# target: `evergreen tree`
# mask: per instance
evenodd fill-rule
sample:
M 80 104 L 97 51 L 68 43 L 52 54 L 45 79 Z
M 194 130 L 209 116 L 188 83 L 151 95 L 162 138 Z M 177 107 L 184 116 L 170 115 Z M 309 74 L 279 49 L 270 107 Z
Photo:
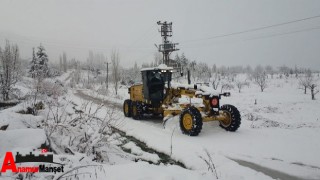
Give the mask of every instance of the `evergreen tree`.
M 33 52 L 32 56 L 31 67 L 29 73 L 30 73 L 32 78 L 35 78 L 37 74 L 38 70 L 38 66 L 39 62 L 38 64 L 35 53 L 35 49 L 33 47 Z
M 217 68 L 215 63 L 212 68 L 212 72 L 215 73 L 217 72 Z
M 45 49 L 40 43 L 40 45 L 36 54 L 34 54 L 34 48 L 33 51 L 33 57 L 31 62 L 31 66 L 30 73 L 33 78 L 42 77 L 40 78 L 48 77 L 49 73 L 48 60 L 48 56 L 45 51 Z
M 189 63 L 189 61 L 186 57 L 184 53 L 183 52 L 180 58 L 181 64 L 183 67 L 184 67 L 188 65 Z
M 180 65 L 181 64 L 181 60 L 178 54 L 176 54 L 174 59 L 176 62 L 176 63 Z
M 48 61 L 48 57 L 45 51 L 45 49 L 40 43 L 40 46 L 38 47 L 37 58 L 39 62 L 39 66 L 40 72 L 44 77 L 47 77 L 49 72 Z

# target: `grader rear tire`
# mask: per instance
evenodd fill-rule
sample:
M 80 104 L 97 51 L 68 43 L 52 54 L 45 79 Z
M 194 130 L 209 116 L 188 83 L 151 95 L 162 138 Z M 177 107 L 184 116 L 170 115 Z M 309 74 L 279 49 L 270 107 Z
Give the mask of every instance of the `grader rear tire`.
M 238 110 L 235 106 L 231 105 L 223 105 L 222 107 L 221 105 L 221 110 L 225 112 L 229 118 L 224 121 L 220 121 L 220 127 L 221 127 L 227 131 L 229 131 L 233 132 L 237 130 L 240 126 L 241 122 L 241 116 Z
M 132 113 L 132 106 L 131 108 L 132 101 L 128 99 L 127 98 L 124 102 L 123 106 L 123 110 L 125 117 L 131 117 Z
M 180 127 L 182 132 L 187 135 L 192 136 L 197 136 L 201 131 L 203 123 L 202 121 L 202 117 L 198 109 L 192 106 L 191 106 L 182 111 L 182 112 L 180 115 Z

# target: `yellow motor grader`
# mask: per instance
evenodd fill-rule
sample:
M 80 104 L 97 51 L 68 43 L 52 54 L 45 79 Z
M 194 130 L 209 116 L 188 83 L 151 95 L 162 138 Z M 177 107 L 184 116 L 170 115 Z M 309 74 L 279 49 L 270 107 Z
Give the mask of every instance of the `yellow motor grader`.
M 137 84 L 128 88 L 128 92 L 130 95 L 130 99 L 125 100 L 123 106 L 124 115 L 127 117 L 131 117 L 136 120 L 142 119 L 147 115 L 161 116 L 165 119 L 178 115 L 180 115 L 180 122 L 179 120 L 180 127 L 183 133 L 192 136 L 197 136 L 200 132 L 202 128 L 203 122 L 214 121 L 219 121 L 221 127 L 228 131 L 235 131 L 239 128 L 241 121 L 241 117 L 237 108 L 232 105 L 224 105 L 220 106 L 220 100 L 222 96 L 230 96 L 230 93 L 214 94 L 207 92 L 200 87 L 187 85 L 186 86 L 180 85 L 171 85 L 173 68 L 168 67 L 163 64 L 155 68 L 146 68 L 141 70 L 142 76 L 142 84 Z M 190 101 L 178 102 L 181 98 L 187 99 Z M 191 99 L 197 99 L 200 103 L 193 103 Z

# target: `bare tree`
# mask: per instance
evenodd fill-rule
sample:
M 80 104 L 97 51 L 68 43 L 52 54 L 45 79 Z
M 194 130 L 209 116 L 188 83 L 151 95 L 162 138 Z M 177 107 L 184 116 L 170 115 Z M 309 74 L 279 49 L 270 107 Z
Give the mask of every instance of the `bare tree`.
M 70 83 L 71 87 L 75 87 L 76 84 L 77 86 L 80 82 L 81 78 L 82 75 L 81 72 L 80 62 L 75 60 L 73 64 L 74 64 L 74 69 L 75 69 L 73 73 L 71 74 L 71 78 Z
M 279 67 L 279 72 L 284 75 L 285 75 L 286 78 L 288 78 L 290 73 L 290 68 L 284 65 Z
M 205 82 L 209 82 L 209 80 L 211 76 L 211 71 L 207 64 L 206 63 L 202 63 L 202 62 L 198 64 L 197 63 L 196 73 L 197 79 L 200 80 L 204 81 Z
M 301 79 L 299 83 L 301 84 L 299 85 L 302 85 L 305 91 L 305 95 L 306 93 L 306 88 L 309 88 L 311 93 L 311 96 L 312 100 L 315 100 L 315 95 L 319 93 L 318 85 L 317 82 L 318 84 L 318 79 L 315 78 L 311 71 L 312 70 L 307 70 L 306 75 Z
M 111 52 L 111 56 L 110 60 L 111 58 L 112 71 L 112 75 L 115 91 L 117 96 L 119 85 L 119 81 L 121 80 L 120 73 L 120 64 L 119 66 L 120 60 L 118 51 L 114 50 Z
M 307 70 L 305 74 L 301 77 L 299 79 L 299 88 L 304 90 L 304 94 L 307 94 L 307 88 L 309 88 L 309 87 L 312 83 L 313 79 L 311 70 L 309 70 L 311 69 Z
M 215 63 L 212 68 L 212 73 L 216 73 L 217 71 L 217 67 Z
M 67 56 L 65 52 L 63 52 L 63 57 L 62 55 L 63 59 L 63 71 L 66 72 L 67 72 Z
M 268 84 L 267 83 L 267 77 L 265 72 L 261 65 L 257 66 L 252 74 L 252 78 L 253 78 L 255 84 L 257 84 L 260 88 L 261 92 L 263 92 L 265 88 L 266 88 Z
M 161 64 L 162 64 L 162 59 L 161 52 L 160 54 L 157 50 L 154 54 L 154 65 L 157 66 Z
M 3 100 L 9 100 L 9 94 L 14 86 L 20 78 L 21 74 L 20 64 L 19 49 L 17 45 L 10 45 L 9 41 L 6 41 L 6 44 L 4 50 L 3 49 L 2 51 L 0 47 L 0 63 L 1 63 L 0 67 L 0 80 L 1 92 Z
M 196 70 L 197 66 L 196 68 L 197 64 L 195 60 L 194 60 L 190 62 L 189 65 L 189 69 L 191 72 L 191 76 L 192 76 L 194 83 L 196 79 Z
M 265 69 L 267 74 L 270 74 L 272 79 L 273 79 L 274 71 L 272 66 L 268 65 L 265 67 Z
M 311 91 L 311 96 L 312 100 L 315 100 L 315 95 L 319 93 L 319 89 L 317 89 L 318 87 L 318 85 L 314 83 L 311 83 L 311 85 L 309 87 Z
M 247 85 L 249 84 L 245 81 L 237 80 L 236 79 L 235 83 L 238 89 L 238 92 L 241 93 L 242 88 Z
M 230 81 L 225 81 L 221 83 L 221 93 L 225 90 L 229 90 L 234 89 L 234 87 L 231 83 Z
M 220 78 L 218 73 L 214 73 L 212 77 L 212 86 L 216 91 L 220 83 Z

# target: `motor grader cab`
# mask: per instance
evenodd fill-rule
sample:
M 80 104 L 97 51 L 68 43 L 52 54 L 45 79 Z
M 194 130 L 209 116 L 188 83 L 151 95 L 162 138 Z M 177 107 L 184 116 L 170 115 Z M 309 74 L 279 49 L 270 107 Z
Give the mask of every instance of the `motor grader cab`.
M 161 35 L 163 38 L 163 44 L 157 45 L 159 52 L 163 53 L 163 64 L 153 68 L 145 68 L 141 70 L 142 78 L 142 83 L 129 87 L 128 92 L 130 95 L 130 99 L 125 99 L 123 106 L 124 116 L 138 120 L 144 118 L 148 115 L 157 116 L 162 116 L 165 122 L 178 115 L 180 119 L 179 121 L 180 127 L 183 133 L 191 136 L 195 136 L 199 134 L 202 128 L 203 122 L 212 121 L 219 121 L 221 127 L 228 131 L 235 131 L 239 128 L 241 121 L 241 117 L 237 108 L 231 105 L 224 105 L 220 106 L 220 100 L 222 96 L 230 96 L 230 93 L 217 94 L 212 92 L 204 87 L 200 87 L 187 85 L 177 85 L 171 84 L 172 74 L 174 70 L 171 66 L 172 61 L 169 57 L 171 52 L 179 50 L 174 46 L 178 43 L 171 43 L 167 38 L 172 36 L 172 23 L 158 21 L 157 24 L 161 26 Z M 194 100 L 199 100 L 196 102 L 192 101 Z
M 169 68 L 165 65 L 160 65 L 159 67 L 153 68 L 145 68 L 141 70 L 142 80 L 142 84 L 136 84 L 127 89 L 130 95 L 130 99 L 125 100 L 123 107 L 125 117 L 131 117 L 134 119 L 142 119 L 144 114 L 160 115 L 164 112 L 162 106 L 166 96 L 170 87 L 171 80 L 173 68 Z
M 159 68 L 146 68 L 148 69 L 143 69 L 141 72 L 142 76 L 143 88 L 143 95 L 144 99 L 148 102 L 154 107 L 155 107 L 159 108 L 161 105 L 163 101 L 166 94 L 165 89 L 165 85 L 167 88 L 171 86 L 170 85 L 172 73 L 172 68 L 167 68 L 163 69 Z

